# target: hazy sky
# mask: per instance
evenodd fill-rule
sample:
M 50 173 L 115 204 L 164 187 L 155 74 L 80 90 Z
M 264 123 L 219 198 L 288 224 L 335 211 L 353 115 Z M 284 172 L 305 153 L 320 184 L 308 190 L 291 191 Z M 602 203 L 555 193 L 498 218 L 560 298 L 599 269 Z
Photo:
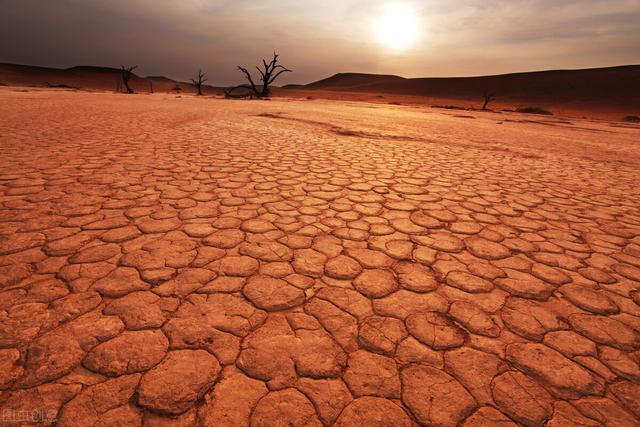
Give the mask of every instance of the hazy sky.
M 200 66 L 207 72 L 212 84 L 231 84 L 242 80 L 234 67 L 239 64 L 253 67 L 259 58 L 270 55 L 274 49 L 280 53 L 282 62 L 295 70 L 278 83 L 306 83 L 340 72 L 360 72 L 394 74 L 410 77 L 478 75 L 557 68 L 579 68 L 640 63 L 640 0 L 370 0 L 0 0 L 0 61 L 62 67 L 77 65 L 103 65 L 138 64 L 140 75 L 163 75 L 184 79 L 195 75 Z M 395 24 L 400 28 L 416 25 L 415 40 L 403 49 L 394 49 L 380 42 L 379 28 L 390 7 L 407 11 L 411 22 Z

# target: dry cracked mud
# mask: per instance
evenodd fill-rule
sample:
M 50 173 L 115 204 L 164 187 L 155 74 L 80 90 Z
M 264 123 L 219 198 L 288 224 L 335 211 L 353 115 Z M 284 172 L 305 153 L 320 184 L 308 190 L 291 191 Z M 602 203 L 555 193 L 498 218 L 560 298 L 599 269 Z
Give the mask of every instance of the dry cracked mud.
M 613 127 L 604 122 L 538 120 L 520 121 L 514 114 L 472 113 L 475 121 L 432 109 L 306 100 L 232 101 L 161 95 L 123 95 L 1 89 L 0 101 L 0 412 L 6 425 L 249 426 L 469 426 L 630 426 L 640 424 L 640 163 L 639 128 Z

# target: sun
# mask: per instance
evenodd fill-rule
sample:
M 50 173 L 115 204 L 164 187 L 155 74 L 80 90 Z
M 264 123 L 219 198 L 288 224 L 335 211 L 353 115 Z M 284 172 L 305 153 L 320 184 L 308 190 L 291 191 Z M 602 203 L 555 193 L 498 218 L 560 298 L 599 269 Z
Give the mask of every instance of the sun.
M 384 10 L 383 14 L 374 22 L 374 31 L 377 41 L 387 47 L 397 51 L 404 51 L 411 47 L 416 41 L 418 34 L 418 22 L 415 12 L 409 8 L 399 5 L 391 6 Z

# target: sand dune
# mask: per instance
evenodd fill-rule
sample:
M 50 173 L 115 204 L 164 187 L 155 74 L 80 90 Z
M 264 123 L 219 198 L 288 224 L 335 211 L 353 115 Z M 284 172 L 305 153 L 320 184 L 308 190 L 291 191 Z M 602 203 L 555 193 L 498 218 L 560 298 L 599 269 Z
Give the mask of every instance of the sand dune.
M 557 115 L 612 120 L 621 120 L 626 116 L 640 116 L 640 65 L 625 66 L 579 70 L 564 70 L 533 72 L 477 77 L 429 78 L 404 78 L 399 76 L 352 73 L 342 73 L 305 85 L 288 85 L 281 88 L 274 87 L 273 96 L 296 97 L 309 97 L 349 101 L 429 105 L 453 105 L 465 108 L 481 108 L 483 94 L 488 92 L 496 94 L 496 99 L 489 105 L 493 110 L 514 109 L 531 106 L 542 107 Z M 0 84 L 11 86 L 66 87 L 88 90 L 113 91 L 120 85 L 120 70 L 115 68 L 92 66 L 78 66 L 66 69 L 61 69 L 0 63 Z M 195 93 L 191 84 L 162 76 L 141 77 L 134 74 L 131 84 L 136 92 L 173 92 L 177 85 L 183 93 Z M 222 94 L 222 88 L 205 85 L 204 92 L 209 95 Z
M 0 63 L 0 84 L 11 86 L 64 87 L 81 89 L 86 90 L 113 91 L 121 87 L 121 71 L 117 68 L 94 66 L 79 66 L 63 69 L 25 65 Z M 157 92 L 171 92 L 178 85 L 184 93 L 194 92 L 192 85 L 187 82 L 183 82 L 162 76 L 140 77 L 134 73 L 130 83 L 131 87 L 137 92 L 148 93 L 152 91 Z M 210 86 L 205 86 L 205 92 L 210 94 L 221 93 L 221 89 Z
M 526 106 L 539 106 L 556 112 L 572 115 L 617 119 L 640 112 L 640 65 L 578 70 L 561 70 L 519 73 L 492 76 L 439 78 L 413 78 L 409 79 L 392 75 L 380 75 L 349 73 L 343 73 L 306 85 L 290 87 L 294 90 L 328 91 L 358 94 L 361 98 L 363 93 L 389 95 L 394 101 L 419 102 L 419 99 L 402 99 L 403 96 L 432 98 L 434 102 L 448 100 L 464 107 L 478 107 L 482 105 L 483 94 L 488 92 L 496 94 L 496 101 L 489 106 L 504 108 L 516 108 Z
M 19 86 L 68 86 L 74 88 L 97 90 L 115 90 L 121 82 L 120 70 L 116 68 L 93 66 L 79 66 L 63 69 L 12 64 L 0 64 L 0 82 L 8 85 Z M 150 87 L 148 81 L 134 74 L 130 83 L 134 90 L 142 92 L 150 92 Z

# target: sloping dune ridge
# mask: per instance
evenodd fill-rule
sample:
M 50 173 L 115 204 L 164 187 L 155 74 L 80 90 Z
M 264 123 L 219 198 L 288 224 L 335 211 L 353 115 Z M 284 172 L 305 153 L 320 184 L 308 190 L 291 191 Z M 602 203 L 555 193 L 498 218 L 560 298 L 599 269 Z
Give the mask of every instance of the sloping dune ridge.
M 121 70 L 117 68 L 97 66 L 79 66 L 63 69 L 25 65 L 0 63 L 0 85 L 19 86 L 53 87 L 105 91 L 112 91 L 121 89 Z M 178 86 L 181 91 L 194 92 L 193 88 L 189 83 L 176 80 L 163 76 L 155 76 L 141 77 L 133 73 L 130 84 L 135 92 L 171 92 Z M 210 86 L 205 86 L 205 93 L 214 93 L 215 89 Z
M 385 95 L 384 100 L 416 102 L 415 96 L 433 98 L 433 102 L 450 100 L 463 107 L 478 107 L 482 105 L 483 95 L 490 93 L 495 95 L 495 102 L 490 105 L 502 108 L 515 108 L 527 106 L 538 106 L 570 115 L 582 115 L 587 117 L 610 118 L 620 118 L 626 115 L 637 114 L 640 110 L 640 65 L 574 70 L 559 70 L 506 74 L 502 75 L 473 77 L 429 78 L 407 78 L 391 75 L 380 75 L 353 73 L 340 73 L 325 79 L 305 85 L 297 86 L 295 90 L 307 90 L 352 93 L 361 98 L 364 93 Z
M 274 96 L 323 98 L 336 100 L 450 106 L 465 108 L 481 108 L 484 94 L 493 94 L 494 98 L 488 107 L 495 110 L 529 107 L 541 107 L 558 115 L 613 120 L 620 120 L 627 116 L 640 116 L 640 64 L 613 67 L 576 70 L 557 70 L 474 77 L 408 78 L 392 75 L 383 75 L 356 73 L 340 73 L 319 81 L 303 85 L 287 85 L 281 88 L 274 88 Z M 79 66 L 63 69 L 0 63 L 0 85 L 16 86 L 63 87 L 86 90 L 113 91 L 121 87 L 119 68 L 91 66 Z M 131 87 L 137 92 L 171 92 L 180 86 L 180 92 L 193 93 L 194 89 L 190 84 L 163 76 L 140 77 L 134 74 L 131 80 Z M 222 94 L 222 88 L 205 85 L 205 95 Z

